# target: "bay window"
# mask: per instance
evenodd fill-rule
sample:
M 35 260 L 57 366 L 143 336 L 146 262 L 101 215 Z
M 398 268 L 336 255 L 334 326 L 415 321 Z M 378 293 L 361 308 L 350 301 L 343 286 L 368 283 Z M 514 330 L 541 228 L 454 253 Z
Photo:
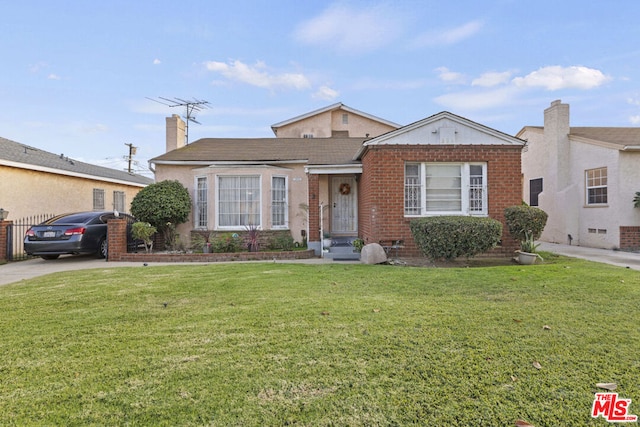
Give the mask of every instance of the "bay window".
M 272 176 L 271 201 L 271 219 L 273 228 L 284 228 L 288 227 L 288 219 L 286 178 L 281 176 Z
M 199 229 L 208 229 L 208 192 L 207 177 L 196 177 L 195 212 L 195 217 L 194 219 L 195 227 Z
M 250 225 L 255 226 L 261 226 L 261 193 L 260 176 L 247 175 L 249 176 L 218 176 L 218 184 L 217 188 L 218 196 L 217 210 L 218 224 L 219 228 L 243 228 Z
M 451 215 L 471 215 L 486 216 L 488 212 L 487 205 L 486 163 L 405 163 L 405 207 L 404 211 L 406 216 Z

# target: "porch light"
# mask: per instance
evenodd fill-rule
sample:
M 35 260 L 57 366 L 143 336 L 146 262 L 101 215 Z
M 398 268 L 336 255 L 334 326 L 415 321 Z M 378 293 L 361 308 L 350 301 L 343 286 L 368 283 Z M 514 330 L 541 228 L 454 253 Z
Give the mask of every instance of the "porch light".
M 2 208 L 0 208 L 0 221 L 4 221 L 8 216 L 9 212 L 5 210 Z

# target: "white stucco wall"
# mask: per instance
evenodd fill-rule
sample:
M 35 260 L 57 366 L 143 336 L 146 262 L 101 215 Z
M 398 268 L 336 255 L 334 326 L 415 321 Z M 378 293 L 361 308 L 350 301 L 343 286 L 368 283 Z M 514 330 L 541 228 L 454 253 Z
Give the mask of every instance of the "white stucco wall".
M 523 195 L 526 202 L 530 202 L 529 183 L 532 179 L 543 178 L 543 191 L 539 196 L 539 207 L 549 214 L 549 219 L 541 238 L 545 242 L 568 243 L 568 234 L 574 238 L 571 244 L 599 248 L 619 248 L 620 238 L 619 227 L 640 225 L 640 209 L 634 209 L 632 201 L 636 191 L 640 191 L 640 152 L 623 152 L 619 150 L 569 138 L 568 167 L 568 185 L 563 188 L 558 188 L 558 165 L 555 146 L 552 140 L 544 140 L 541 129 L 528 129 L 518 136 L 529 141 L 522 155 L 523 183 Z M 589 206 L 586 202 L 586 170 L 607 167 L 607 178 L 608 204 L 601 206 Z
M 216 221 L 216 198 L 217 194 L 216 187 L 217 177 L 221 175 L 261 175 L 261 209 L 262 229 L 268 230 L 272 229 L 271 218 L 271 177 L 276 176 L 283 176 L 287 177 L 288 193 L 288 229 L 295 241 L 302 242 L 302 230 L 307 231 L 307 224 L 306 211 L 300 207 L 300 203 L 307 203 L 308 197 L 308 181 L 303 165 L 294 164 L 278 166 L 261 166 L 229 167 L 223 166 L 192 168 L 187 166 L 156 165 L 156 181 L 169 180 L 178 180 L 187 188 L 194 204 L 188 222 L 178 226 L 177 231 L 182 242 L 188 243 L 190 234 L 194 228 L 195 195 L 196 177 L 206 177 L 208 184 L 208 230 L 219 230 Z M 246 231 L 243 227 L 236 231 Z

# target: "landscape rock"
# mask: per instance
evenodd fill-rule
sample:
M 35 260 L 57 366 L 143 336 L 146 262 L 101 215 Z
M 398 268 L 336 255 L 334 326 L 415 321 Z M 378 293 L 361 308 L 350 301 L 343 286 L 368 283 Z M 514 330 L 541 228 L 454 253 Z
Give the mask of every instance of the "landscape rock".
M 379 264 L 387 262 L 387 257 L 386 253 L 381 245 L 377 243 L 370 243 L 363 246 L 360 257 L 361 263 L 368 264 Z

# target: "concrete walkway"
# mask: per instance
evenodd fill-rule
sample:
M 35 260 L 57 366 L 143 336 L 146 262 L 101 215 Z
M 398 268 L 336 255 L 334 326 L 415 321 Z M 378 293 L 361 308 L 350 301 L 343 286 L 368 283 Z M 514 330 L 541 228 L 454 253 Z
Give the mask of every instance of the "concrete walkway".
M 605 263 L 636 270 L 640 270 L 640 253 L 617 251 L 606 249 L 590 248 L 578 246 L 540 242 L 538 250 L 550 252 L 571 257 L 579 258 L 597 262 Z
M 62 256 L 56 260 L 45 261 L 39 258 L 0 265 L 0 285 L 3 285 L 52 273 L 66 271 L 100 268 L 135 267 L 144 267 L 141 262 L 106 262 L 90 255 L 88 256 Z M 640 253 L 635 253 L 549 243 L 541 242 L 538 249 L 562 255 L 615 265 L 640 271 Z M 280 263 L 297 263 L 314 264 L 333 263 L 331 259 L 317 258 L 302 260 L 288 260 L 276 261 Z M 176 265 L 176 263 L 147 263 L 151 266 L 162 265 Z M 202 264 L 204 263 L 182 263 L 186 265 Z

